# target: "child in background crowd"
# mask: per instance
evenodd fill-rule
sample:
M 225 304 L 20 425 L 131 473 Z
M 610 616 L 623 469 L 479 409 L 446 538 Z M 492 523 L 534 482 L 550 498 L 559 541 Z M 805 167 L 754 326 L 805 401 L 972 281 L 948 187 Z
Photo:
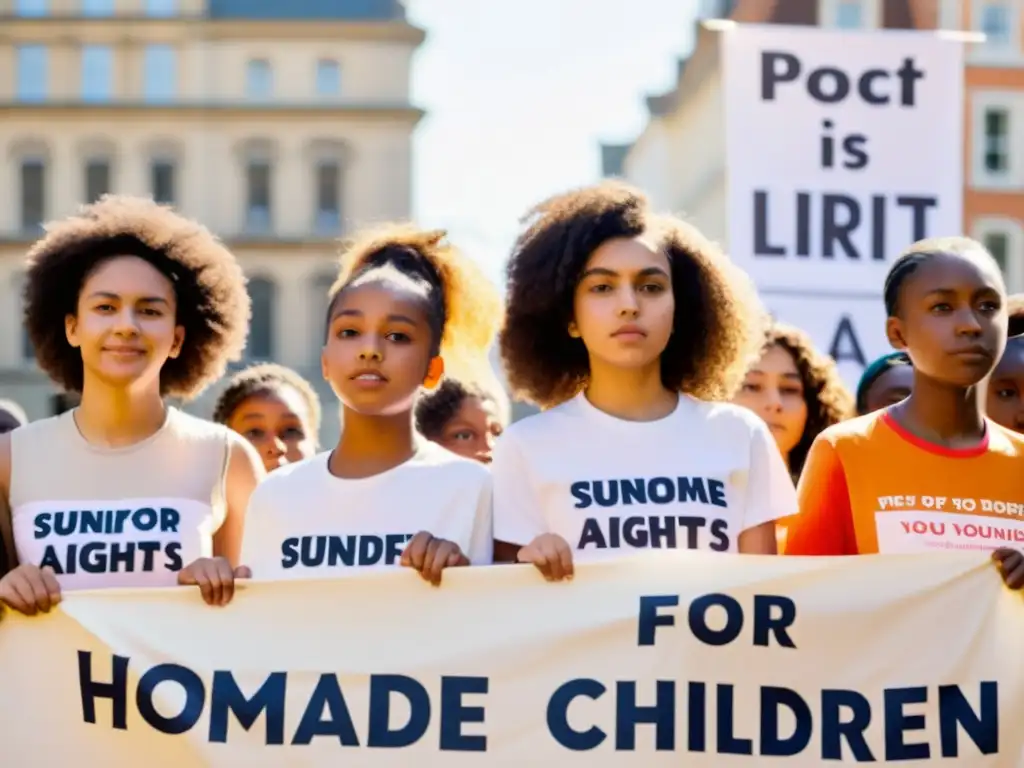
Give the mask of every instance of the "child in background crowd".
M 0 399 L 0 434 L 5 434 L 29 422 L 28 418 L 25 412 L 18 404 L 13 401 L 4 399 Z
M 1010 297 L 1008 301 L 1008 331 L 1009 337 L 1005 351 L 989 380 L 986 411 L 988 416 L 994 421 L 1009 429 L 1019 432 L 1024 432 L 1024 296 L 1018 294 Z
M 800 513 L 788 522 L 787 555 L 887 554 L 968 549 L 991 550 L 1024 534 L 1024 520 L 1006 512 L 1024 497 L 1024 438 L 984 418 L 985 381 L 1004 351 L 1007 333 L 1006 296 L 1000 269 L 983 246 L 967 238 L 940 238 L 918 242 L 895 261 L 884 284 L 888 337 L 893 346 L 906 351 L 913 364 L 914 380 L 910 397 L 888 409 L 839 424 L 823 432 L 813 444 L 799 487 Z M 1007 584 L 1016 590 L 1024 585 L 1024 554 L 1008 548 L 993 552 Z
M 763 343 L 766 318 L 750 280 L 696 230 L 677 220 L 653 215 L 643 194 L 621 183 L 608 182 L 555 197 L 535 209 L 516 244 L 508 267 L 509 291 L 501 348 L 513 393 L 549 409 L 511 425 L 497 444 L 493 466 L 496 558 L 532 563 L 552 580 L 572 575 L 573 561 L 651 548 L 673 548 L 775 554 L 775 520 L 796 512 L 796 492 L 766 424 L 745 409 L 718 401 L 731 397 Z
M 293 370 L 276 364 L 260 364 L 248 368 L 234 375 L 219 398 L 214 409 L 213 420 L 229 427 L 247 439 L 258 451 L 267 472 L 310 457 L 316 453 L 322 406 L 310 383 Z
M 893 405 L 906 399 L 910 394 L 914 376 L 910 359 L 905 352 L 897 351 L 880 357 L 867 366 L 859 381 L 856 393 L 857 415 L 866 415 Z
M 832 359 L 821 354 L 815 349 L 811 340 L 802 330 L 777 322 L 769 331 L 766 346 L 759 359 L 747 372 L 742 387 L 733 399 L 734 403 L 750 409 L 766 422 L 794 480 L 799 477 L 812 442 L 822 430 L 853 416 L 853 398 L 847 390 Z
M 324 375 L 344 407 L 344 430 L 334 450 L 274 472 L 254 495 L 249 509 L 243 558 L 257 577 L 320 576 L 351 567 L 410 566 L 436 585 L 444 568 L 492 561 L 491 488 L 489 471 L 477 462 L 466 460 L 415 434 L 412 412 L 420 390 L 436 388 L 445 370 L 445 355 L 461 360 L 483 356 L 498 328 L 501 305 L 497 291 L 474 265 L 444 240 L 444 233 L 396 227 L 358 237 L 344 256 L 341 274 L 331 292 L 322 364 Z
M 0 525 L 9 562 L 16 566 L 0 580 L 0 601 L 26 614 L 47 610 L 59 600 L 62 589 L 166 586 L 198 583 L 207 602 L 218 605 L 230 599 L 249 495 L 265 473 L 251 445 L 226 428 L 188 415 L 166 403 L 164 397 L 190 399 L 222 375 L 229 360 L 238 358 L 245 342 L 250 308 L 243 275 L 233 256 L 205 229 L 148 200 L 109 197 L 52 226 L 29 252 L 25 294 L 25 322 L 40 366 L 61 389 L 81 393 L 81 405 L 56 417 L 36 421 L 0 437 Z
M 416 407 L 416 422 L 418 431 L 424 436 L 458 455 L 486 463 L 491 463 L 494 443 L 502 433 L 507 423 L 502 416 L 497 398 L 483 387 L 475 384 L 466 384 L 451 378 L 446 378 L 437 389 L 421 397 Z

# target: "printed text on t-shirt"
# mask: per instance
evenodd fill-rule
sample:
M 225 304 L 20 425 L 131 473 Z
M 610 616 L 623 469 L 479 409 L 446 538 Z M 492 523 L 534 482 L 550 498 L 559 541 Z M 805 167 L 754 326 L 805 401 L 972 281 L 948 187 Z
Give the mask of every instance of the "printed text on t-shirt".
M 700 549 L 701 531 L 707 530 L 707 547 L 714 551 L 728 551 L 730 544 L 727 520 L 719 517 L 707 517 L 694 514 L 691 506 L 686 514 L 652 514 L 614 515 L 585 518 L 576 549 L 659 548 Z M 595 505 L 606 508 L 629 506 L 662 506 L 678 504 L 699 505 L 711 508 L 728 509 L 725 483 L 719 479 L 700 477 L 662 477 L 579 481 L 571 484 L 570 491 L 577 509 L 586 509 Z
M 364 567 L 380 565 L 397 565 L 407 543 L 413 538 L 414 534 L 364 534 L 360 535 L 325 535 L 293 537 L 284 540 L 281 545 L 281 567 L 286 570 L 298 567 L 312 568 L 323 567 Z
M 76 537 L 80 540 L 67 542 L 60 553 L 54 544 L 47 542 L 39 567 L 49 566 L 59 575 L 81 572 L 90 574 L 113 573 L 151 572 L 161 567 L 174 573 L 182 568 L 181 541 L 168 540 L 166 534 L 178 535 L 182 515 L 174 508 L 143 507 L 134 509 L 48 511 L 35 514 L 33 536 L 37 541 L 57 537 Z M 130 540 L 133 534 L 151 534 L 141 540 Z M 87 542 L 79 537 L 90 537 Z

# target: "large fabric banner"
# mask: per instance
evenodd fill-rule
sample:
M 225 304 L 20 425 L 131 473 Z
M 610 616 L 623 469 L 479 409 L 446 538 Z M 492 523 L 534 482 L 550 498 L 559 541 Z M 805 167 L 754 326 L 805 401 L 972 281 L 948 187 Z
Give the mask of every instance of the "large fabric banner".
M 441 588 L 432 588 L 410 572 L 375 573 L 332 581 L 256 583 L 243 588 L 228 608 L 207 608 L 195 590 L 93 592 L 67 595 L 60 609 L 36 618 L 6 614 L 0 624 L 0 748 L 4 766 L 366 766 L 819 766 L 840 761 L 1014 768 L 1024 765 L 1024 600 L 1003 586 L 993 565 L 975 553 L 827 559 L 732 557 L 700 553 L 647 554 L 619 563 L 580 566 L 573 582 L 550 584 L 528 567 L 497 566 L 448 572 Z

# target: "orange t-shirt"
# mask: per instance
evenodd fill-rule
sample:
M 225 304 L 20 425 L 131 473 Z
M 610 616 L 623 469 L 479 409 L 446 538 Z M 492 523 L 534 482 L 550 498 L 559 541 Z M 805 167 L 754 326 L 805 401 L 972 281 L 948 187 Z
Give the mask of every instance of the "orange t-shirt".
M 799 514 L 785 521 L 785 555 L 835 555 L 911 553 L 959 550 L 993 550 L 1003 547 L 1024 548 L 1024 437 L 987 420 L 985 437 L 977 446 L 956 450 L 937 446 L 915 437 L 901 427 L 884 411 L 840 423 L 821 433 L 811 447 L 798 487 Z

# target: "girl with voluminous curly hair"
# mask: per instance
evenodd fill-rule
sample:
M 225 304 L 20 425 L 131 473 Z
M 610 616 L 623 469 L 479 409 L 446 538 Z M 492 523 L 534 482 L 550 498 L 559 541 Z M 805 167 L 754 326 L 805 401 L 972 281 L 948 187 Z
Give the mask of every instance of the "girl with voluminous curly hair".
M 680 220 L 655 214 L 641 192 L 619 182 L 607 182 L 554 197 L 531 212 L 509 260 L 506 320 L 500 342 L 512 392 L 547 409 L 512 425 L 497 443 L 493 465 L 496 557 L 533 563 L 550 579 L 571 575 L 573 560 L 612 556 L 649 548 L 705 549 L 722 552 L 776 553 L 775 520 L 796 511 L 795 490 L 766 425 L 746 409 L 715 401 L 730 397 L 763 344 L 766 316 L 749 278 L 698 231 Z
M 40 366 L 60 388 L 82 394 L 79 406 L 58 416 L 31 423 L 0 437 L 0 529 L 12 569 L 0 581 L 0 601 L 25 614 L 50 610 L 64 590 L 112 587 L 154 587 L 196 583 L 209 604 L 229 601 L 241 544 L 244 515 L 250 495 L 264 471 L 250 444 L 226 428 L 191 416 L 165 402 L 165 396 L 188 400 L 222 375 L 228 362 L 239 357 L 246 338 L 250 307 L 242 271 L 230 252 L 204 228 L 149 200 L 109 196 L 56 224 L 29 250 L 25 291 L 25 323 Z
M 798 478 L 812 441 L 823 430 L 855 415 L 853 399 L 843 382 L 833 360 L 817 351 L 808 335 L 795 327 L 778 323 L 770 327 L 764 349 L 760 357 L 748 371 L 742 385 L 732 402 L 750 409 L 766 422 L 794 479 Z
M 330 291 L 325 340 L 321 356 L 323 375 L 342 404 L 344 429 L 334 449 L 275 471 L 254 494 L 248 513 L 243 559 L 258 578 L 327 577 L 354 568 L 407 566 L 436 585 L 447 567 L 491 562 L 493 553 L 489 472 L 480 463 L 459 457 L 416 433 L 413 410 L 421 391 L 437 388 L 450 361 L 474 360 L 484 356 L 500 323 L 500 296 L 479 269 L 446 239 L 445 233 L 398 225 L 358 236 L 342 257 L 340 277 Z

